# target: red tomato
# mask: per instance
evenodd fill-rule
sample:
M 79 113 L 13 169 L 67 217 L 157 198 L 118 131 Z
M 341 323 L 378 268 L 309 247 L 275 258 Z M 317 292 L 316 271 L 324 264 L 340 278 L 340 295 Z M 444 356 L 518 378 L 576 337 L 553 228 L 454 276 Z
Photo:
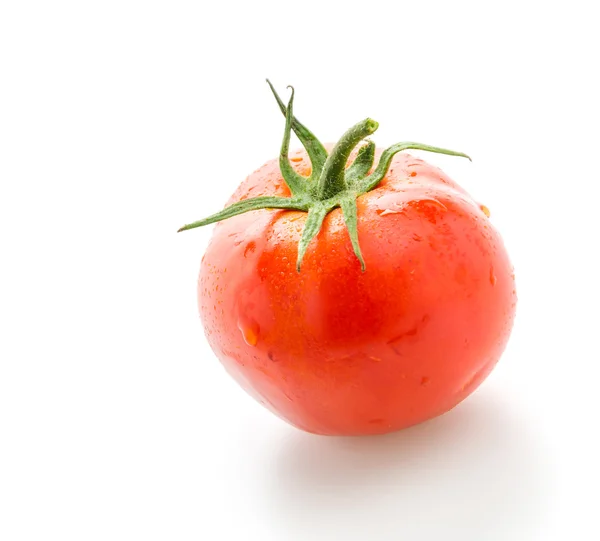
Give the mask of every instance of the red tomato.
M 377 187 L 357 197 L 358 235 L 366 268 L 363 273 L 340 208 L 330 211 L 307 250 L 299 273 L 296 264 L 298 248 L 308 213 L 295 210 L 255 210 L 218 223 L 202 263 L 197 289 L 201 318 L 210 345 L 230 375 L 261 403 L 294 426 L 317 434 L 354 435 L 386 433 L 419 423 L 448 411 L 475 390 L 495 366 L 508 340 L 515 312 L 516 298 L 513 270 L 501 239 L 489 220 L 489 212 L 439 169 L 408 154 L 397 154 Z M 235 192 L 228 204 L 262 195 L 291 196 L 275 159 L 248 177 Z M 303 150 L 290 158 L 297 173 L 309 175 L 312 167 Z

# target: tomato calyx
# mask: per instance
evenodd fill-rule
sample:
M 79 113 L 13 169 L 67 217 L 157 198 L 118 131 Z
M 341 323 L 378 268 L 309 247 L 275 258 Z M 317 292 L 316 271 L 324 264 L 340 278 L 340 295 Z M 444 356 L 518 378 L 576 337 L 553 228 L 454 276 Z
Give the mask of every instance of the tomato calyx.
M 353 163 L 346 167 L 350 155 L 356 146 L 377 130 L 378 122 L 368 118 L 356 124 L 344 133 L 330 154 L 312 132 L 293 116 L 294 88 L 289 86 L 291 93 L 287 108 L 268 79 L 267 81 L 282 113 L 286 119 L 284 136 L 280 152 L 279 163 L 282 176 L 290 190 L 291 197 L 261 196 L 239 201 L 206 218 L 183 226 L 177 232 L 196 228 L 223 220 L 249 211 L 263 209 L 283 209 L 304 211 L 308 213 L 298 248 L 297 269 L 300 273 L 302 261 L 309 244 L 319 232 L 326 215 L 335 208 L 341 208 L 354 252 L 364 273 L 366 268 L 358 240 L 358 225 L 356 200 L 359 196 L 372 190 L 381 182 L 388 170 L 394 154 L 410 148 L 471 159 L 467 154 L 413 142 L 404 142 L 393 145 L 384 151 L 375 169 L 369 174 L 374 164 L 375 144 L 368 140 L 360 147 Z M 293 130 L 308 154 L 312 168 L 310 176 L 305 177 L 296 172 L 289 159 L 289 146 Z

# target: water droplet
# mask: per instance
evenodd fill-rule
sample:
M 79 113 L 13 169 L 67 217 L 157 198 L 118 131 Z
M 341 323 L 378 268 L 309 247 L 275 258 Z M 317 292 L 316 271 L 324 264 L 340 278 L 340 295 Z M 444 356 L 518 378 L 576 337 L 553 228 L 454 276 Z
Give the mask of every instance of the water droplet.
M 490 267 L 490 272 L 489 279 L 492 286 L 495 286 L 497 282 L 497 278 L 494 272 L 494 271 L 493 267 Z
M 402 209 L 378 209 L 377 212 L 380 216 L 383 216 L 391 214 L 397 214 L 402 213 Z
M 256 248 L 256 244 L 254 241 L 250 241 L 247 245 L 244 251 L 244 257 L 248 257 L 248 253 L 252 253 L 254 252 Z
M 486 217 L 490 218 L 491 214 L 489 208 L 486 206 L 482 204 L 481 206 L 480 204 L 480 209 L 484 214 Z
M 483 366 L 473 373 L 464 383 L 459 390 L 460 393 L 465 393 L 470 394 L 474 389 L 482 380 L 482 375 L 492 366 L 488 363 Z
M 241 332 L 245 343 L 251 346 L 257 346 L 259 336 L 260 328 L 257 322 L 251 319 L 244 321 L 240 318 L 238 321 L 238 328 Z
M 447 207 L 442 203 L 436 199 L 432 198 L 422 198 L 418 203 L 428 204 L 432 204 L 437 207 L 442 209 L 447 212 Z
M 402 356 L 403 354 L 403 345 L 404 341 L 416 335 L 418 330 L 417 327 L 415 327 L 398 335 L 397 335 L 386 342 L 397 355 Z

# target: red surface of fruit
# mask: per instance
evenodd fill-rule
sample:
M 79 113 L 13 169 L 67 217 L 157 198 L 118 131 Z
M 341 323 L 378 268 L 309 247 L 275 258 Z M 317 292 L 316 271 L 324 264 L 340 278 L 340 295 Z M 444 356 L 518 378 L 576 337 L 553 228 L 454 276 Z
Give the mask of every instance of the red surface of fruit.
M 339 207 L 326 216 L 322 229 L 307 249 L 300 273 L 295 269 L 299 242 L 307 212 L 284 210 L 257 210 L 218 223 L 200 269 L 198 295 L 201 317 L 210 345 L 229 373 L 255 398 L 285 420 L 302 429 L 319 434 L 355 435 L 384 433 L 410 426 L 446 412 L 474 391 L 494 367 L 506 345 L 513 322 L 516 302 L 514 274 L 501 239 L 488 218 L 489 212 L 437 168 L 408 154 L 397 154 L 379 187 L 358 197 L 358 235 L 367 270 L 362 273 Z M 275 159 L 246 178 L 228 203 L 262 195 L 290 196 Z M 291 159 L 297 171 L 307 176 L 311 166 L 304 152 L 297 152 Z

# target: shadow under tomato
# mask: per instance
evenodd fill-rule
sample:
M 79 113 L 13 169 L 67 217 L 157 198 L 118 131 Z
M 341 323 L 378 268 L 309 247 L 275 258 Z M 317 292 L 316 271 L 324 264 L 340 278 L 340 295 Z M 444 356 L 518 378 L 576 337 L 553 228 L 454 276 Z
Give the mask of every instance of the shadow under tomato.
M 478 393 L 446 415 L 431 421 L 394 434 L 365 438 L 333 438 L 293 432 L 272 459 L 267 497 L 269 514 L 263 518 L 281 531 L 281 539 L 342 541 L 437 540 L 486 541 L 520 539 L 535 526 L 545 510 L 548 480 L 546 459 L 521 415 L 486 392 Z

